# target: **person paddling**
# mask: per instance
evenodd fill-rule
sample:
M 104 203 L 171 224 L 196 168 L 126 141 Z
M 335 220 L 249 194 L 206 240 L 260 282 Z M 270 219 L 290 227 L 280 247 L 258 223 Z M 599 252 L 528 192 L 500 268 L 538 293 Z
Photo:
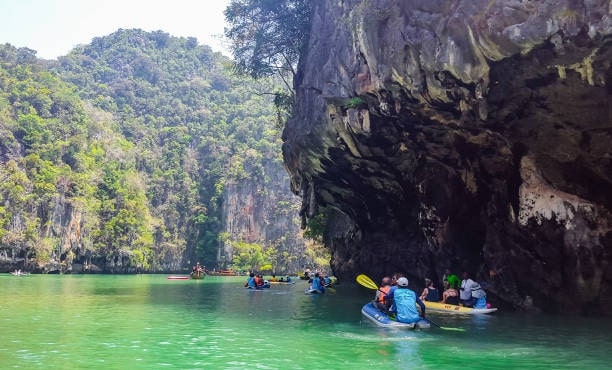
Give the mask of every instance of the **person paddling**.
M 376 293 L 375 297 L 374 306 L 382 312 L 387 313 L 391 304 L 388 298 L 389 291 L 391 288 L 391 277 L 383 277 L 381 284 Z
M 247 281 L 244 286 L 250 289 L 255 289 L 257 286 L 255 280 L 255 274 L 252 272 L 251 272 Z
M 414 323 L 419 321 L 423 318 L 425 318 L 425 306 L 419 297 L 417 297 L 415 292 L 408 288 L 408 278 L 402 277 L 397 280 L 397 288 L 394 292 L 394 299 L 391 307 L 390 312 L 395 313 L 397 321 L 405 323 Z M 421 310 L 421 316 L 419 316 L 416 306 L 418 304 Z

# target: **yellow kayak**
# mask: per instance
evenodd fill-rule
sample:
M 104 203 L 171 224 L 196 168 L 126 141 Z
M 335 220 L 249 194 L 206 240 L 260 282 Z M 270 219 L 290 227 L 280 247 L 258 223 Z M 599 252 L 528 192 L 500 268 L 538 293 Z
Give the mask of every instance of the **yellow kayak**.
M 433 302 L 425 301 L 423 302 L 425 305 L 427 310 L 457 314 L 486 314 L 491 313 L 497 311 L 497 308 L 484 308 L 480 309 L 476 308 L 472 308 L 455 305 L 438 302 Z

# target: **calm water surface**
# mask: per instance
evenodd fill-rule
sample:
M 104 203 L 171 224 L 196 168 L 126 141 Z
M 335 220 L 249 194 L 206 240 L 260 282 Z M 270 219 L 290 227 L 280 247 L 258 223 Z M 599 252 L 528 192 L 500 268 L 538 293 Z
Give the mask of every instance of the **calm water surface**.
M 102 276 L 98 275 L 35 275 L 20 277 L 2 274 L 0 278 L 0 368 L 45 369 L 366 369 L 374 368 L 405 369 L 609 369 L 612 363 L 612 319 L 502 313 L 477 317 L 456 317 L 433 313 L 429 316 L 443 326 L 464 328 L 465 332 L 443 331 L 434 327 L 421 331 L 394 331 L 373 326 L 361 317 L 360 308 L 372 295 L 370 291 L 354 284 L 338 285 L 335 294 L 320 296 L 304 296 L 305 282 L 290 286 L 276 286 L 261 292 L 245 291 L 242 278 L 208 277 L 204 280 L 170 281 L 163 275 Z

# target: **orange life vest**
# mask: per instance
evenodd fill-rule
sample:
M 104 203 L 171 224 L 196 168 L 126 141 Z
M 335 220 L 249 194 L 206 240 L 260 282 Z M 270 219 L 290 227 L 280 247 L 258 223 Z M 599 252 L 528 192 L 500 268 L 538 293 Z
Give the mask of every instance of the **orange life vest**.
M 388 295 L 391 286 L 384 286 L 379 288 L 380 292 L 378 299 L 378 302 L 383 303 L 385 303 L 385 299 Z
M 256 286 L 260 286 L 263 285 L 263 282 L 261 278 L 257 276 L 254 277 L 255 284 Z

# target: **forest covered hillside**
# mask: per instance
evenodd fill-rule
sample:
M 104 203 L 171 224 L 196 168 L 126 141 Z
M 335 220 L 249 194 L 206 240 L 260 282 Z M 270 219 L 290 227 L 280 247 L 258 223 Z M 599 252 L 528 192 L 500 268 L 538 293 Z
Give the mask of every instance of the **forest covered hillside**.
M 297 219 L 298 201 L 289 191 L 280 153 L 279 114 L 272 103 L 277 84 L 271 79 L 250 80 L 233 74 L 231 61 L 193 38 L 177 38 L 161 31 L 120 30 L 110 35 L 96 38 L 55 61 L 37 60 L 34 51 L 5 44 L 0 49 L 0 260 L 4 269 L 18 266 L 41 271 L 103 271 L 107 272 L 176 271 L 186 268 L 197 260 L 210 267 L 267 268 L 282 272 L 295 271 L 302 265 L 312 264 L 314 256 L 307 257 Z M 247 223 L 233 222 L 229 216 L 246 218 Z M 252 207 L 262 204 L 267 205 L 263 214 Z M 225 209 L 229 199 L 232 209 Z

